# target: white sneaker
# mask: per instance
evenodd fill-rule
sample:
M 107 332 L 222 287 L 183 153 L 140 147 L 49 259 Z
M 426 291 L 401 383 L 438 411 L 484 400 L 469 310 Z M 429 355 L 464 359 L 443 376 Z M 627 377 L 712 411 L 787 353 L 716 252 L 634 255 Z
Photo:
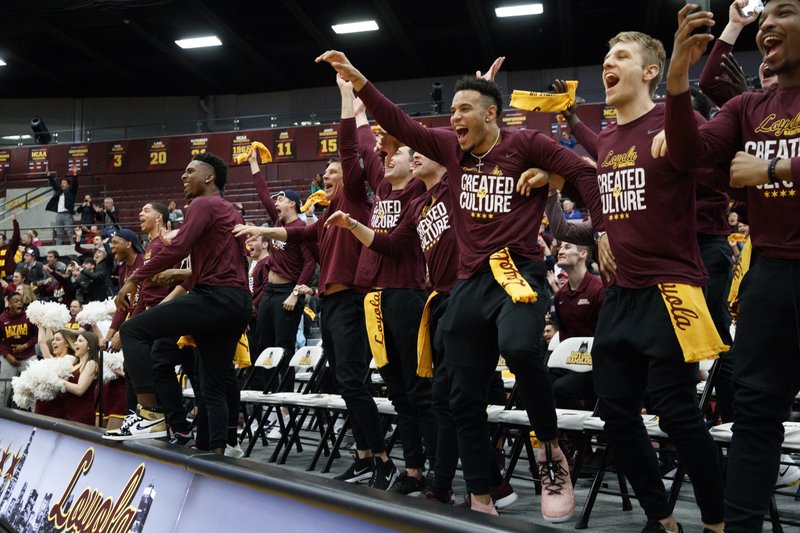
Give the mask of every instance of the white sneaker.
M 102 437 L 106 439 L 119 441 L 160 438 L 168 435 L 166 423 L 163 414 L 146 409 L 139 406 L 139 413 L 132 413 L 125 418 L 121 427 L 117 430 L 111 430 L 106 432 Z
M 779 474 L 776 482 L 776 486 L 783 487 L 793 486 L 800 482 L 800 467 L 797 466 L 791 456 L 787 454 L 781 454 L 781 463 L 779 466 Z
M 238 443 L 235 447 L 227 444 L 224 454 L 227 457 L 236 458 L 240 458 L 244 457 L 245 453 Z

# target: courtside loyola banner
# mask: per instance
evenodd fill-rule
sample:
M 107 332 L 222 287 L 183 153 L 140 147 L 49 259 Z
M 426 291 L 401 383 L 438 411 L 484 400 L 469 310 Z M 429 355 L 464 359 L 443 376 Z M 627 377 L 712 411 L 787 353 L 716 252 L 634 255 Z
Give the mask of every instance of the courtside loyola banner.
M 0 515 L 19 531 L 42 532 L 141 532 L 172 531 L 193 475 L 188 472 L 130 454 L 120 453 L 51 432 L 3 420 L 0 425 L 0 466 L 3 475 L 0 484 Z

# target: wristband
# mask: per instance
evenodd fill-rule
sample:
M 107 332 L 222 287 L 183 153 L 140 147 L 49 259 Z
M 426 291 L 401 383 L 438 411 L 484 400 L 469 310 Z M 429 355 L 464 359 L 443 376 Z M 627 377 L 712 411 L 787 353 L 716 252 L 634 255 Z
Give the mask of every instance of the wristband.
M 774 183 L 780 180 L 779 179 L 776 173 L 776 169 L 777 163 L 783 158 L 776 157 L 769 161 L 768 168 L 768 178 L 770 183 Z
M 349 231 L 352 231 L 358 226 L 359 222 L 358 220 L 355 220 L 354 224 L 349 228 Z

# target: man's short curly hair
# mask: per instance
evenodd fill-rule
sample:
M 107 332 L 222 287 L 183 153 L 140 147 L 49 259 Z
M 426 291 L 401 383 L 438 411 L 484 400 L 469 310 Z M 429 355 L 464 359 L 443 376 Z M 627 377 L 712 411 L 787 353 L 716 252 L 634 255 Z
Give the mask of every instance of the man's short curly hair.
M 215 184 L 221 192 L 223 191 L 227 182 L 228 168 L 227 164 L 219 157 L 209 152 L 202 153 L 199 153 L 192 159 L 203 162 L 213 167 L 215 179 L 214 180 Z
M 456 93 L 465 90 L 472 90 L 480 93 L 487 109 L 491 105 L 496 105 L 496 113 L 498 117 L 501 113 L 503 108 L 502 99 L 502 95 L 496 83 L 480 78 L 466 76 L 457 81 L 454 88 Z

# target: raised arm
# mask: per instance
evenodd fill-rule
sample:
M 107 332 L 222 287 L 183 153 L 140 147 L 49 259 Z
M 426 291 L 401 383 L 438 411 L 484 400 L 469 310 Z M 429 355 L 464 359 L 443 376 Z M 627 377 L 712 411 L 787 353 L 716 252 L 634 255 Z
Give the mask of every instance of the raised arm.
M 327 62 L 336 70 L 338 75 L 345 80 L 350 81 L 369 111 L 388 133 L 413 149 L 422 153 L 440 163 L 445 164 L 456 144 L 454 132 L 435 128 L 426 128 L 412 119 L 397 106 L 384 97 L 375 87 L 370 84 L 364 75 L 353 66 L 342 52 L 334 51 L 327 51 L 316 59 L 316 62 Z
M 12 236 L 7 246 L 8 252 L 7 251 L 8 257 L 7 261 L 13 261 L 13 257 L 20 245 L 21 241 L 21 235 L 19 223 L 16 218 L 16 214 L 12 214 L 12 223 L 13 227 Z
M 265 178 L 261 173 L 257 158 L 258 154 L 258 150 L 252 150 L 251 156 L 248 159 L 256 191 L 268 215 L 274 224 L 277 224 L 278 219 L 278 215 L 275 203 L 270 194 L 270 191 Z
M 758 18 L 758 13 L 754 12 L 750 17 L 743 17 L 739 11 L 744 1 L 736 0 L 729 6 L 729 20 L 711 51 L 707 59 L 699 80 L 699 87 L 716 105 L 720 107 L 733 97 L 747 90 L 747 85 L 745 75 L 732 54 L 733 47 L 743 28 Z
M 594 245 L 592 226 L 590 222 L 586 221 L 569 221 L 565 219 L 560 201 L 558 195 L 551 192 L 548 197 L 545 209 L 545 213 L 549 222 L 551 232 L 556 239 L 574 244 L 589 246 Z
M 373 191 L 377 191 L 379 185 L 385 181 L 385 169 L 379 153 L 375 151 L 375 137 L 368 123 L 367 124 L 358 126 L 357 131 L 358 144 L 363 161 L 365 174 L 370 187 Z

